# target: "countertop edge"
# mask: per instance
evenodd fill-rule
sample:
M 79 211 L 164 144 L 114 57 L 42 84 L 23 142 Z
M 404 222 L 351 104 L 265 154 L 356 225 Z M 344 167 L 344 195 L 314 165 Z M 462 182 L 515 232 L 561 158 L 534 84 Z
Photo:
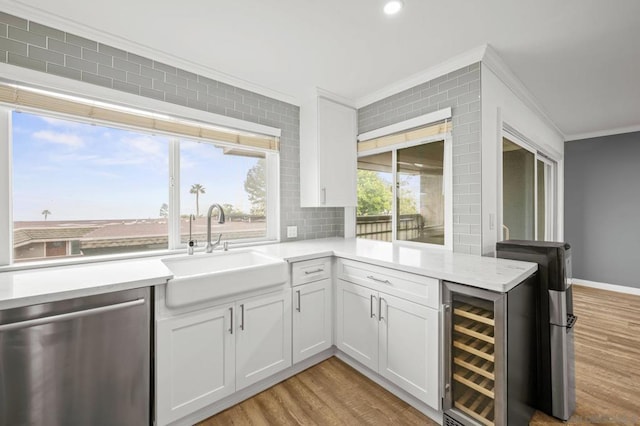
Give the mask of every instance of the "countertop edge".
M 364 243 L 387 250 L 383 255 L 378 254 L 367 256 L 357 251 L 367 253 L 367 250 L 359 250 L 360 244 L 349 239 L 334 238 L 319 240 L 306 240 L 257 246 L 250 249 L 291 263 L 332 256 L 389 268 L 502 293 L 509 291 L 537 270 L 537 264 L 494 258 L 433 251 L 436 261 L 440 255 L 445 260 L 454 260 L 462 265 L 459 272 L 443 265 L 434 267 L 420 266 L 404 263 L 388 253 L 397 248 L 389 243 L 373 242 Z M 0 309 L 6 309 L 123 290 L 166 284 L 174 276 L 161 261 L 167 255 L 137 260 L 128 260 L 71 266 L 67 266 L 0 273 L 0 277 L 5 274 L 33 274 L 30 282 L 35 288 L 31 294 L 12 296 L 11 289 L 7 290 L 8 295 L 4 295 L 0 286 Z M 38 286 L 33 284 L 38 276 L 45 282 L 48 273 L 58 282 L 67 282 L 59 277 L 63 273 L 76 272 L 77 276 L 70 279 L 71 283 L 57 291 L 48 291 L 45 285 L 38 295 Z M 132 278 L 127 277 L 127 272 L 114 272 L 122 267 L 125 263 L 135 264 L 138 269 Z M 511 262 L 515 266 L 502 276 L 496 263 Z M 101 272 L 109 274 L 108 278 L 93 279 L 88 278 L 86 287 L 80 284 L 86 278 Z M 484 269 L 484 261 L 477 258 L 486 259 L 486 266 L 489 270 L 483 277 L 474 272 Z M 428 258 L 431 254 L 425 249 L 415 249 Z M 465 267 L 467 263 L 466 256 L 473 267 Z

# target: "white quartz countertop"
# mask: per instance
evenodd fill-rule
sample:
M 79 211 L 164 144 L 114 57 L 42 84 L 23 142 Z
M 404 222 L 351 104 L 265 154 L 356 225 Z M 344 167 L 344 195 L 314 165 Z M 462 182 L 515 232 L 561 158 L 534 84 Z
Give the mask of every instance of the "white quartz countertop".
M 362 239 L 331 238 L 260 246 L 255 248 L 263 253 L 292 262 L 333 255 L 338 257 L 360 261 L 468 285 L 497 292 L 507 292 L 537 270 L 537 264 L 534 263 L 456 253 L 436 248 L 422 248 Z
M 450 281 L 499 292 L 506 292 L 537 270 L 537 265 L 532 263 L 454 253 L 440 249 L 412 247 L 384 242 L 358 239 L 331 238 L 254 246 L 252 249 L 271 256 L 292 262 L 333 255 Z M 5 272 L 0 273 L 0 310 L 9 308 L 115 291 L 164 284 L 173 276 L 161 260 L 161 256 L 140 259 L 120 260 Z
M 158 258 L 137 259 L 101 262 L 5 272 L 0 273 L 0 309 L 4 309 L 35 304 L 116 291 L 164 284 L 173 275 Z

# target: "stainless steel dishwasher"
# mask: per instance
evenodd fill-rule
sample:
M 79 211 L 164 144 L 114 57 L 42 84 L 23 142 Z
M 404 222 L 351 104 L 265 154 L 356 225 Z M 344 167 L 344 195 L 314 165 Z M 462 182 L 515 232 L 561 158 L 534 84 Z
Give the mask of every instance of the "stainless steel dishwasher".
M 120 425 L 150 425 L 150 361 L 151 351 L 150 315 L 150 288 L 142 288 L 11 309 L 0 311 L 0 426 Z

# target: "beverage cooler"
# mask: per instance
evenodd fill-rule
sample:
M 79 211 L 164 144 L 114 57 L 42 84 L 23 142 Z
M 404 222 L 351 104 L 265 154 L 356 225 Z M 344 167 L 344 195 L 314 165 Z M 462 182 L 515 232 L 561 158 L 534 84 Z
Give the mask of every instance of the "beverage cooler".
M 499 293 L 445 281 L 443 294 L 445 339 L 443 407 L 445 426 L 470 425 L 527 425 L 534 411 L 536 388 L 535 376 L 536 366 L 536 326 L 535 297 L 537 277 L 533 275 L 506 293 Z

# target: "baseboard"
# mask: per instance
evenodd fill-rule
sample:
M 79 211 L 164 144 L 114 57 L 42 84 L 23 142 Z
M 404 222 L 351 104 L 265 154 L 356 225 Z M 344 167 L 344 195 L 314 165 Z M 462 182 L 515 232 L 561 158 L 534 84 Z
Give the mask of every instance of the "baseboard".
M 582 286 L 587 287 L 605 290 L 621 293 L 635 295 L 640 295 L 640 288 L 619 285 L 604 283 L 597 282 L 573 278 L 573 284 Z
M 335 356 L 374 382 L 390 392 L 428 417 L 442 426 L 443 420 L 443 414 L 441 411 L 435 410 L 407 392 L 370 369 L 364 366 L 357 361 L 338 349 L 336 349 Z

